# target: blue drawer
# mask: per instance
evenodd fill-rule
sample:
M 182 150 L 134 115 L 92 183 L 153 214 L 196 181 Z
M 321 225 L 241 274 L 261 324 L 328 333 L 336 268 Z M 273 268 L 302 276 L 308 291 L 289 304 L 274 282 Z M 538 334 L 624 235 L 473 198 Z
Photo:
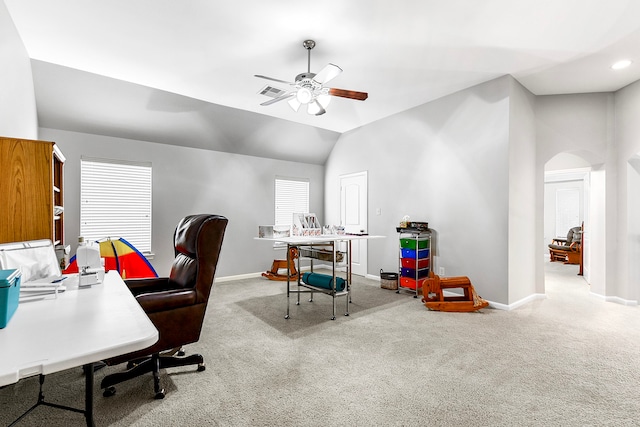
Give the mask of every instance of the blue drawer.
M 416 250 L 412 249 L 402 248 L 401 250 L 402 254 L 402 258 L 411 258 L 416 259 L 428 258 L 429 256 L 429 249 L 422 249 L 417 251 L 417 258 L 416 255 Z

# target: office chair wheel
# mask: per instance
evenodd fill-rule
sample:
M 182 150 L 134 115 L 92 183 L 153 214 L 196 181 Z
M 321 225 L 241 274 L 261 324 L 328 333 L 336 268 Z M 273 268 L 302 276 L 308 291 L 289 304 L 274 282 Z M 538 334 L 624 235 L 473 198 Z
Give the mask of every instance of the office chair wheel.
M 116 394 L 116 388 L 113 386 L 109 386 L 111 387 L 107 387 L 103 392 L 103 396 L 106 397 L 110 397 Z
M 197 371 L 198 372 L 200 372 L 205 371 L 206 367 L 204 363 L 200 363 L 202 364 L 198 364 Z
M 182 357 L 183 355 L 184 357 L 186 353 L 183 348 L 180 348 L 180 350 L 178 350 L 177 355 L 178 356 Z
M 165 391 L 166 390 L 162 389 L 159 391 L 155 393 L 154 399 L 159 400 L 164 399 L 165 395 Z

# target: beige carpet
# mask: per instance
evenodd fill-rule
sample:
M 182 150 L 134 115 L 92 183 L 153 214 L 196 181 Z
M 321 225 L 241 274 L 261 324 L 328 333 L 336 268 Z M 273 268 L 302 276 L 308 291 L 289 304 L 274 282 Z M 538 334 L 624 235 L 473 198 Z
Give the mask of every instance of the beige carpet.
M 104 399 L 96 388 L 96 421 L 98 426 L 454 426 L 634 426 L 640 423 L 640 309 L 605 302 L 589 294 L 589 286 L 577 275 L 577 267 L 550 263 L 547 267 L 547 299 L 537 301 L 510 312 L 486 309 L 479 313 L 447 313 L 427 311 L 417 298 L 380 288 L 376 281 L 357 280 L 349 317 L 344 317 L 344 299 L 338 299 L 338 319 L 331 321 L 331 299 L 318 294 L 310 304 L 305 296 L 298 307 L 292 295 L 291 318 L 284 320 L 287 303 L 283 283 L 270 282 L 261 278 L 216 284 L 201 341 L 186 350 L 202 352 L 207 362 L 207 370 L 199 374 L 190 368 L 173 369 L 161 377 L 168 394 L 163 401 L 154 401 L 150 375 L 118 386 L 117 395 Z M 30 378 L 0 390 L 0 425 L 6 425 L 34 402 L 37 395 L 37 378 Z M 79 369 L 47 376 L 45 394 L 48 400 L 82 406 L 83 378 Z M 27 426 L 83 426 L 82 416 L 41 406 L 20 425 Z M 104 375 L 120 368 L 111 366 L 96 373 L 97 386 Z

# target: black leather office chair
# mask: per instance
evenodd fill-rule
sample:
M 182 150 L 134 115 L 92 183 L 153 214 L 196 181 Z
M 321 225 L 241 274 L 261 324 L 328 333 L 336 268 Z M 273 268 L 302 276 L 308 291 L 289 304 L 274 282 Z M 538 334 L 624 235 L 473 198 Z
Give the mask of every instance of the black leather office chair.
M 114 385 L 149 372 L 153 373 L 154 379 L 155 399 L 163 399 L 166 393 L 160 386 L 159 370 L 165 368 L 198 364 L 198 372 L 205 369 L 203 357 L 198 354 L 185 356 L 181 349 L 184 345 L 197 342 L 199 338 L 228 219 L 218 215 L 193 215 L 182 218 L 174 233 L 175 257 L 169 277 L 126 280 L 126 283 L 159 332 L 159 340 L 152 346 L 142 350 L 113 358 L 105 361 L 109 365 L 128 362 L 126 371 L 111 374 L 102 379 L 101 388 L 105 389 L 103 395 L 108 397 L 116 393 Z

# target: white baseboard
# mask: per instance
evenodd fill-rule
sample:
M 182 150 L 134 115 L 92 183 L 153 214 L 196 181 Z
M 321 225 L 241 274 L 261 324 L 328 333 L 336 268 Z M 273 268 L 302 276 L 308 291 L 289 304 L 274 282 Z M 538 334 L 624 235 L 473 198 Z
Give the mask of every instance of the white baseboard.
M 511 304 L 505 304 L 489 301 L 489 305 L 491 308 L 509 311 L 517 308 L 534 301 L 547 298 L 546 294 L 532 294 L 524 298 Z
M 214 282 L 221 283 L 238 280 L 254 278 L 260 277 L 264 271 L 259 272 L 237 275 L 232 276 L 216 277 Z M 311 268 L 308 266 L 299 268 L 302 271 L 307 271 Z M 320 268 L 321 269 L 325 267 L 317 265 L 313 267 L 316 269 Z
M 606 296 L 599 294 L 591 292 L 590 291 L 590 295 L 603 300 L 606 302 L 610 302 L 619 304 L 627 306 L 637 306 L 639 301 L 635 300 L 627 300 L 619 297 L 613 296 Z

